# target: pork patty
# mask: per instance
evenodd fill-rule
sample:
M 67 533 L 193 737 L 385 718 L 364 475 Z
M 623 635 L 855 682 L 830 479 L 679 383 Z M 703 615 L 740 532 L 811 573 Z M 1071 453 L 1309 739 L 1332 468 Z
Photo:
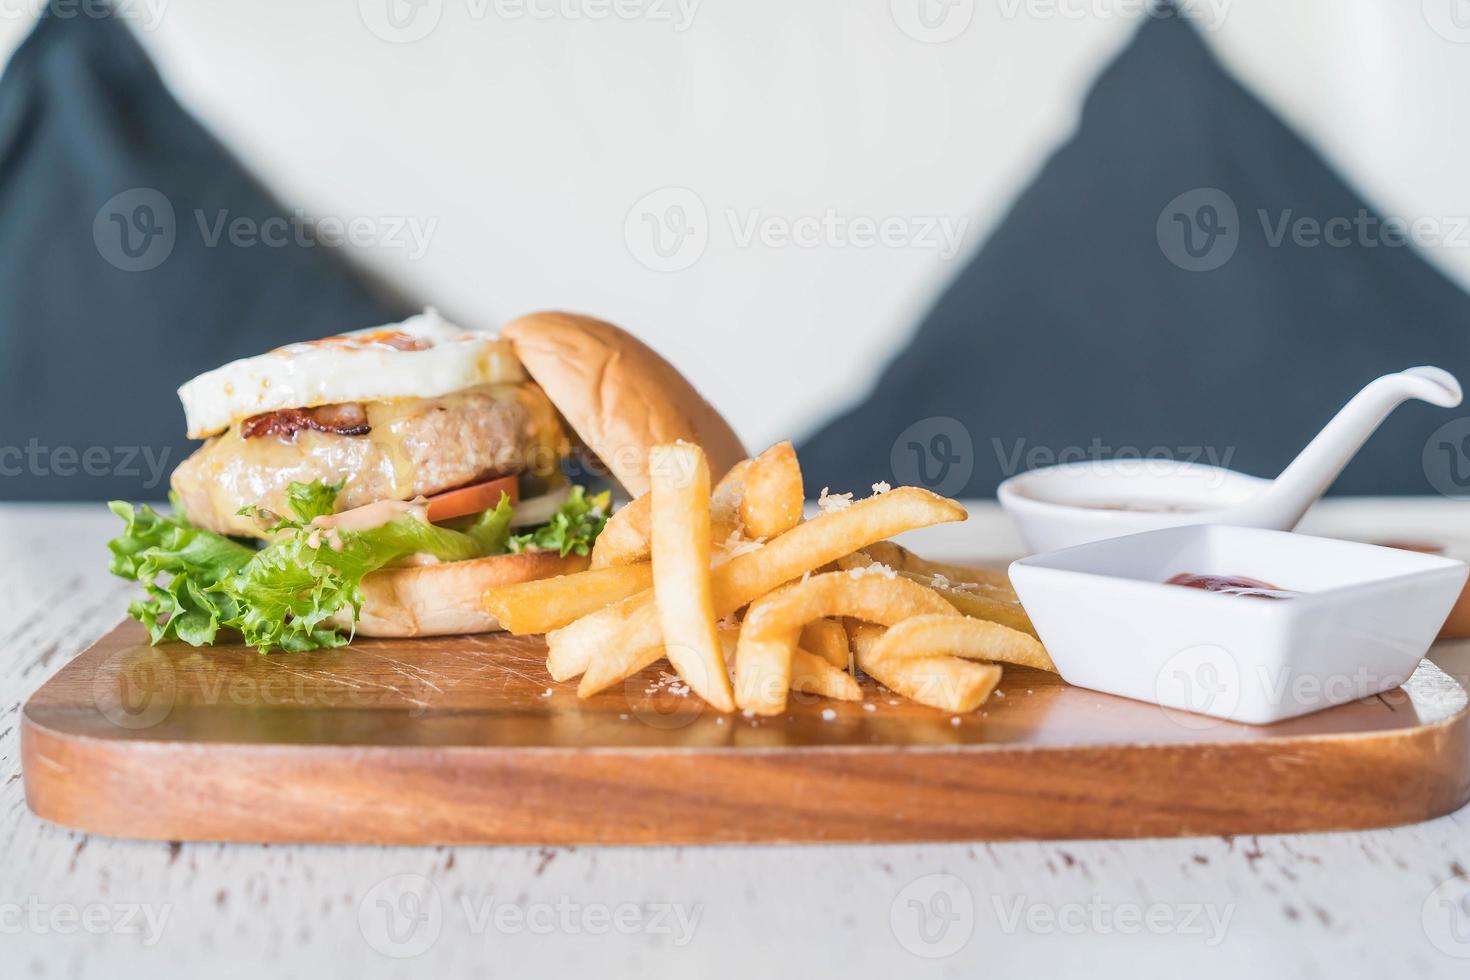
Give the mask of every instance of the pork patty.
M 286 491 L 291 482 L 346 482 L 336 502 L 339 511 L 386 499 L 412 500 L 496 476 L 532 472 L 546 476 L 568 452 L 568 441 L 555 412 L 539 387 L 529 384 L 484 386 L 434 399 L 404 399 L 366 404 L 367 433 L 345 434 L 308 427 L 244 437 L 239 423 L 207 442 L 177 467 L 170 479 L 192 524 L 225 534 L 262 537 L 262 530 L 252 518 L 235 513 L 244 506 L 255 506 L 288 515 Z

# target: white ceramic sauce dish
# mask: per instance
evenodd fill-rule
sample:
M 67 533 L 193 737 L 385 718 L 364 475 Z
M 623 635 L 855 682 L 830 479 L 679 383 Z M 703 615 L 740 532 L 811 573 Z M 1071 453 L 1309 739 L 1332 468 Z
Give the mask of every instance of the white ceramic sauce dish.
M 1066 463 L 1025 472 L 1001 483 L 996 494 L 1032 551 L 1046 551 L 1155 528 L 1200 524 L 1224 524 L 1291 530 L 1324 492 L 1380 424 L 1399 405 L 1412 398 L 1450 409 L 1460 404 L 1463 395 L 1457 379 L 1438 367 L 1422 366 L 1376 378 L 1346 404 L 1275 480 L 1266 480 L 1219 467 L 1159 458 L 1124 458 Z
M 1438 556 L 1270 530 L 1218 525 L 1196 525 L 1128 535 L 1022 559 L 1010 565 L 1011 581 L 1064 679 L 1071 684 L 1178 709 L 1174 714 L 1186 728 L 1217 724 L 1205 716 L 1258 724 L 1274 722 L 1393 689 L 1413 674 L 1467 580 L 1467 564 Z M 1165 583 L 1177 574 L 1247 576 L 1299 594 L 1277 599 L 1217 593 Z

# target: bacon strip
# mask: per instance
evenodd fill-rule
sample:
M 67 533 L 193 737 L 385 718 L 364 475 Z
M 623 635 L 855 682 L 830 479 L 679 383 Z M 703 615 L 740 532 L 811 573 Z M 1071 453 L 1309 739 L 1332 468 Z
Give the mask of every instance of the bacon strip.
M 252 416 L 241 423 L 241 436 L 246 439 L 269 435 L 275 436 L 287 441 L 293 441 L 299 431 L 306 429 L 346 436 L 367 435 L 371 430 L 364 407 L 359 403 L 345 403 L 306 409 L 284 409 Z

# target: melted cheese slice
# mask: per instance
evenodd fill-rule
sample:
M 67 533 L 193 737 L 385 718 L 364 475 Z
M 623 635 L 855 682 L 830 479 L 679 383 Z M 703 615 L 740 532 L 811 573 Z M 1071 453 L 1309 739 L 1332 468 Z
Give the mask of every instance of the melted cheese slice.
M 458 328 L 430 308 L 422 314 L 399 323 L 288 345 L 258 356 L 237 360 L 194 378 L 177 390 L 186 415 L 188 437 L 202 439 L 223 431 L 240 420 L 265 412 L 348 402 L 372 402 L 398 398 L 434 398 L 479 385 L 523 382 L 527 378 L 508 343 L 491 334 Z

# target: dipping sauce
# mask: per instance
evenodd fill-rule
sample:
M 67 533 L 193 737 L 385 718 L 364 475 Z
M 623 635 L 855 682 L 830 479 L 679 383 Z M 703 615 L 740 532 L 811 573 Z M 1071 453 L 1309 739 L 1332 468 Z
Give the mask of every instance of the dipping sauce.
M 1253 578 L 1241 576 L 1208 575 L 1181 573 L 1169 578 L 1165 584 L 1175 585 L 1224 594 L 1267 599 L 1287 599 L 1297 597 L 1300 593 L 1282 589 L 1275 585 Z
M 1213 508 L 1189 504 L 1160 501 L 1143 501 L 1119 502 L 1108 502 L 1084 503 L 1076 505 L 1087 509 L 1144 513 L 1199 513 Z
M 1425 554 L 1438 555 L 1444 554 L 1445 548 L 1441 545 L 1426 542 L 1412 541 L 1384 541 L 1376 543 L 1383 547 L 1412 551 Z

